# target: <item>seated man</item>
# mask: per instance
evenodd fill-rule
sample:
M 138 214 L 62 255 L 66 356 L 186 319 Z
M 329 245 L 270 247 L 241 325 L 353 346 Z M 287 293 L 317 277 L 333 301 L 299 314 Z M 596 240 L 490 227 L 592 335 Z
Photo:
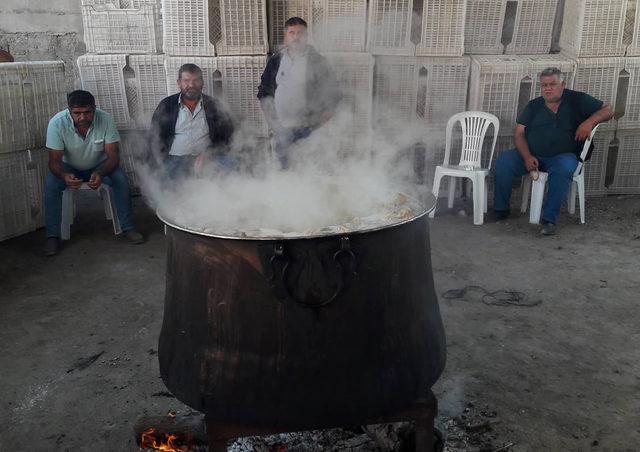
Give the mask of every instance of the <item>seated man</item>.
M 95 191 L 103 182 L 112 187 L 119 221 L 124 237 L 133 243 L 143 243 L 143 237 L 134 228 L 129 185 L 126 175 L 119 167 L 118 143 L 120 138 L 113 119 L 108 113 L 95 107 L 95 100 L 92 94 L 86 91 L 79 90 L 71 92 L 67 97 L 68 108 L 58 113 L 49 121 L 46 144 L 49 155 L 49 172 L 45 181 L 44 202 L 47 239 L 45 249 L 46 256 L 52 256 L 58 253 L 61 233 L 62 199 L 64 189 L 78 189 L 84 181 Z
M 284 23 L 284 47 L 270 57 L 262 74 L 257 96 L 260 100 L 262 110 L 275 142 L 275 152 L 284 170 L 289 166 L 290 148 L 294 142 L 308 137 L 314 129 L 319 128 L 332 117 L 342 97 L 338 82 L 325 57 L 319 54 L 312 46 L 308 45 L 307 24 L 301 17 L 291 17 Z
M 541 171 L 548 172 L 548 185 L 547 198 L 542 215 L 542 235 L 551 235 L 555 233 L 561 205 L 569 190 L 583 144 L 597 124 L 613 118 L 612 109 L 606 104 L 585 93 L 566 89 L 562 73 L 558 68 L 547 68 L 540 73 L 541 96 L 529 102 L 518 118 L 514 135 L 515 149 L 503 152 L 497 157 L 496 166 L 494 201 L 493 205 L 496 219 L 503 219 L 509 216 L 511 190 L 513 178 L 522 176 L 531 171 Z
M 182 177 L 192 176 L 196 167 L 202 164 L 205 159 L 212 159 L 218 164 L 226 168 L 238 166 L 236 161 L 227 155 L 234 131 L 234 124 L 231 116 L 220 101 L 203 93 L 204 82 L 201 68 L 194 64 L 184 64 L 179 69 L 177 83 L 180 92 L 165 98 L 158 105 L 153 115 L 149 135 L 150 146 L 155 158 L 163 162 L 166 177 L 170 183 Z

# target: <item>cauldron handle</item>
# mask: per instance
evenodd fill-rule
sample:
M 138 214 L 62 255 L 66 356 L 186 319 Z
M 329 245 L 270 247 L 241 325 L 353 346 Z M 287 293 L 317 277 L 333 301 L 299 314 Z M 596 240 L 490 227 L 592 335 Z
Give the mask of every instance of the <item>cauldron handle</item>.
M 340 248 L 333 255 L 333 260 L 339 268 L 339 282 L 335 292 L 327 299 L 319 303 L 311 303 L 298 299 L 291 294 L 286 284 L 286 277 L 290 262 L 288 257 L 284 254 L 284 245 L 278 242 L 274 247 L 274 253 L 269 260 L 271 268 L 271 273 L 268 279 L 272 286 L 275 287 L 276 273 L 276 261 L 283 261 L 284 265 L 279 277 L 280 283 L 286 297 L 305 307 L 312 308 L 316 308 L 325 306 L 333 302 L 344 289 L 343 265 L 340 262 L 340 256 L 345 255 L 350 259 L 350 270 L 352 275 L 357 276 L 355 269 L 355 256 L 350 245 L 349 237 L 344 236 L 340 238 Z

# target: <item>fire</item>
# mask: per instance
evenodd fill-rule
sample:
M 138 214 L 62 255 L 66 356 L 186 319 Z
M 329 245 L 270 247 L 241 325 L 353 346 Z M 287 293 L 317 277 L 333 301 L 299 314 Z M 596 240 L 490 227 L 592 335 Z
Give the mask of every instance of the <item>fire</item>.
M 145 448 L 152 448 L 160 451 L 169 452 L 182 452 L 183 450 L 172 443 L 177 439 L 177 435 L 175 435 L 164 433 L 165 439 L 166 440 L 158 442 L 154 436 L 155 428 L 150 428 L 150 429 L 142 433 L 141 437 L 140 448 L 141 450 Z

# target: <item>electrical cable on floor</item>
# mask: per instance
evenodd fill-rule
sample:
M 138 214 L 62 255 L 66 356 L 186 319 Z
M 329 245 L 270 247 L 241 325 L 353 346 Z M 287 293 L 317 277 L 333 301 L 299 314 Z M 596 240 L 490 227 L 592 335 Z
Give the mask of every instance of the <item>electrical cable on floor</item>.
M 452 289 L 445 292 L 442 296 L 446 299 L 459 299 L 464 298 L 467 293 L 471 291 L 478 291 L 483 293 L 482 299 L 481 299 L 484 304 L 497 306 L 509 306 L 507 305 L 526 307 L 533 307 L 541 304 L 543 300 L 537 300 L 527 301 L 527 295 L 523 292 L 509 290 L 503 289 L 491 292 L 481 286 L 473 285 L 468 285 L 461 289 Z

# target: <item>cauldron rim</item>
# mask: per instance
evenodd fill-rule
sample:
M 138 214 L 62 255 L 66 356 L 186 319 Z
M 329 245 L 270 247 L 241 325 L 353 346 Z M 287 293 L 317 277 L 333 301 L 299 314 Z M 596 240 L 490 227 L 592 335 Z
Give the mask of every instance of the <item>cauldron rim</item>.
M 167 219 L 160 213 L 159 209 L 156 210 L 156 216 L 166 225 L 181 231 L 197 235 L 214 238 L 234 240 L 251 241 L 268 241 L 299 240 L 325 238 L 339 236 L 348 236 L 373 232 L 388 229 L 412 222 L 429 213 L 435 208 L 436 200 L 432 194 L 428 192 L 423 198 L 420 203 L 424 208 L 421 212 L 409 218 L 379 226 L 354 230 L 346 232 L 335 232 L 318 234 L 277 236 L 246 236 L 242 237 L 229 235 L 209 233 L 193 230 L 185 226 L 181 226 Z

